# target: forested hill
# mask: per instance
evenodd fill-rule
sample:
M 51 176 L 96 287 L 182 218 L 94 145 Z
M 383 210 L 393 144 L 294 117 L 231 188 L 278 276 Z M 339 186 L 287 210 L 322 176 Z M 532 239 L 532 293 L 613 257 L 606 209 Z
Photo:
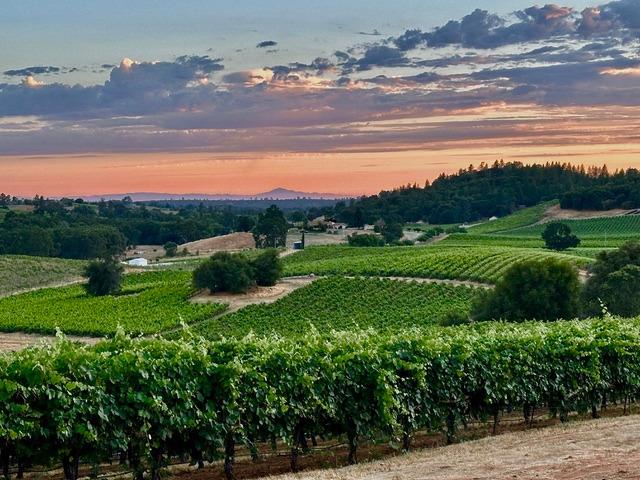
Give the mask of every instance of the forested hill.
M 422 220 L 437 224 L 468 222 L 493 216 L 504 216 L 520 208 L 534 205 L 547 200 L 560 199 L 563 208 L 589 209 L 640 208 L 640 170 L 631 169 L 610 174 L 606 167 L 589 167 L 552 163 L 541 165 L 497 162 L 492 165 L 482 164 L 478 167 L 471 166 L 452 175 L 441 175 L 434 182 L 423 187 L 409 186 L 367 197 L 363 197 L 349 204 L 342 203 L 336 204 L 336 215 L 339 219 L 352 225 L 374 222 L 379 219 L 414 221 Z

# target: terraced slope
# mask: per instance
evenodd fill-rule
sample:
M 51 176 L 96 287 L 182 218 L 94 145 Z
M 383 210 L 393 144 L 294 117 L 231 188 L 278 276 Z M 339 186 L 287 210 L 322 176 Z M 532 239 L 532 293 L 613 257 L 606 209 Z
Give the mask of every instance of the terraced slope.
M 386 279 L 328 277 L 320 279 L 271 304 L 253 305 L 236 312 L 207 321 L 194 328 L 195 332 L 209 338 L 216 338 L 220 336 L 243 336 L 251 332 L 261 335 L 274 334 L 286 336 L 306 335 L 312 325 L 322 333 L 328 333 L 334 330 L 341 331 L 371 327 L 381 331 L 401 331 L 410 327 L 432 325 L 451 315 L 467 316 L 477 289 L 471 287 L 401 281 Z
M 285 275 L 305 275 L 309 274 L 326 275 L 399 276 L 467 280 L 492 283 L 499 279 L 506 269 L 514 263 L 524 260 L 553 257 L 564 259 L 578 266 L 585 266 L 591 260 L 575 255 L 557 253 L 540 249 L 481 246 L 472 246 L 464 248 L 444 246 L 357 248 L 345 246 L 312 247 L 285 258 Z

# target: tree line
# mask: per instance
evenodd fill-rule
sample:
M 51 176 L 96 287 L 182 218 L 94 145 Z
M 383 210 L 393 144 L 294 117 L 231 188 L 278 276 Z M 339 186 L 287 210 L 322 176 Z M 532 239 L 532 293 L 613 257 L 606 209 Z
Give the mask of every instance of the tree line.
M 636 169 L 623 170 L 610 173 L 606 167 L 588 167 L 557 163 L 527 165 L 517 162 L 496 162 L 491 165 L 483 163 L 476 167 L 472 165 L 451 175 L 442 174 L 431 183 L 427 182 L 424 186 L 410 185 L 348 202 L 337 202 L 333 213 L 339 220 L 354 226 L 361 226 L 367 223 L 372 224 L 380 219 L 393 223 L 401 222 L 426 221 L 432 224 L 464 223 L 494 216 L 502 217 L 524 207 L 532 206 L 548 200 L 560 199 L 562 208 L 589 209 L 640 208 L 640 172 Z
M 122 254 L 127 246 L 149 244 L 153 245 L 180 244 L 204 238 L 240 231 L 252 231 L 261 217 L 271 221 L 271 231 L 256 239 L 268 238 L 274 242 L 269 235 L 280 235 L 275 243 L 281 244 L 283 220 L 285 237 L 287 224 L 279 209 L 279 217 L 273 220 L 273 212 L 269 208 L 265 213 L 234 211 L 227 209 L 216 209 L 202 205 L 187 205 L 175 211 L 135 204 L 129 199 L 85 203 L 80 199 L 73 200 L 69 199 L 52 200 L 41 197 L 26 201 L 5 195 L 0 197 L 6 205 L 22 204 L 30 206 L 33 210 L 17 212 L 13 210 L 6 211 L 0 225 L 0 254 L 18 254 L 83 259 L 106 258 Z

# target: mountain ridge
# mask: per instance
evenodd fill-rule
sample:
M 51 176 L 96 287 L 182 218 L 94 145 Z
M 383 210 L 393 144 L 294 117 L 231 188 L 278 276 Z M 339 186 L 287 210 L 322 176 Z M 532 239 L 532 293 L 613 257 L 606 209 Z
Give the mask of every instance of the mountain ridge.
M 87 195 L 84 196 L 80 195 L 85 201 L 118 200 L 128 196 L 134 201 L 182 200 L 259 200 L 283 200 L 307 198 L 308 199 L 320 199 L 335 200 L 339 199 L 352 198 L 353 196 L 332 193 L 306 192 L 293 190 L 281 187 L 277 187 L 269 191 L 255 194 L 230 194 L 226 193 L 218 194 L 190 193 L 178 193 L 180 194 L 157 192 L 133 192 L 113 194 Z

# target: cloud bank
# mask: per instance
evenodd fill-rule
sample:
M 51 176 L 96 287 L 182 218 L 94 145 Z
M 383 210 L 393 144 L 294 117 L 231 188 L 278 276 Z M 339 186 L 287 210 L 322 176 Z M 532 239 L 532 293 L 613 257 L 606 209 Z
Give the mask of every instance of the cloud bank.
M 348 46 L 329 55 L 274 65 L 258 65 L 246 71 L 227 71 L 224 59 L 203 55 L 185 55 L 163 61 L 123 59 L 119 64 L 99 64 L 109 77 L 101 84 L 85 86 L 56 82 L 70 67 L 45 66 L 17 67 L 3 72 L 7 82 L 0 84 L 0 155 L 55 153 L 161 151 L 263 151 L 269 149 L 299 151 L 331 151 L 385 144 L 385 148 L 422 148 L 430 142 L 449 142 L 471 138 L 528 136 L 522 125 L 543 122 L 539 117 L 486 121 L 486 112 L 508 108 L 535 109 L 612 109 L 640 106 L 640 0 L 619 0 L 581 10 L 556 5 L 532 6 L 504 17 L 479 8 L 427 31 L 417 26 L 385 39 L 376 29 L 367 43 Z M 268 39 L 255 45 L 258 49 L 275 47 L 277 42 Z M 364 126 L 386 121 L 394 127 L 370 129 Z M 473 123 L 458 118 L 484 111 Z M 433 124 L 424 119 L 448 117 L 453 121 Z

